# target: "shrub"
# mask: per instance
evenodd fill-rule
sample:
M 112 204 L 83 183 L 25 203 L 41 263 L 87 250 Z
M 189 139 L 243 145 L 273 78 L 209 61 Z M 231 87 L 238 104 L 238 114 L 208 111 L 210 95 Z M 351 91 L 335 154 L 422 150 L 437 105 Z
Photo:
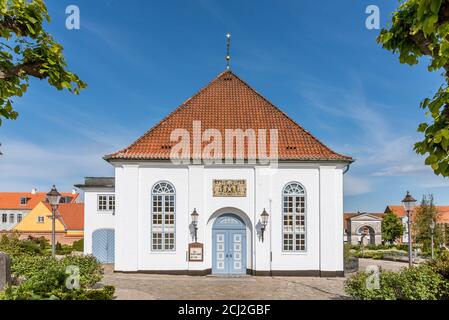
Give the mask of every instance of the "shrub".
M 394 300 L 396 296 L 392 285 L 390 284 L 395 282 L 396 274 L 392 272 L 382 272 L 379 281 L 380 284 L 379 289 L 371 289 L 367 287 L 367 283 L 371 274 L 363 272 L 359 272 L 350 278 L 345 282 L 345 292 L 355 299 L 368 300 Z
M 434 270 L 434 271 L 442 276 L 448 281 L 449 281 L 449 252 L 445 251 L 442 251 L 440 255 L 435 259 L 428 262 L 428 266 Z
M 103 269 L 100 262 L 92 255 L 87 256 L 68 256 L 62 259 L 60 262 L 64 268 L 64 269 L 68 266 L 73 265 L 78 266 L 80 270 L 80 285 L 89 288 L 94 286 L 98 282 L 102 279 Z
M 393 249 L 389 249 L 385 250 L 364 250 L 362 254 L 362 251 L 356 251 L 354 254 L 355 256 L 360 258 L 377 259 L 382 259 L 387 256 L 391 256 L 395 257 L 402 256 L 406 256 L 407 252 L 401 250 Z
M 34 291 L 30 291 L 24 286 L 19 286 L 15 287 L 8 287 L 4 292 L 0 292 L 0 300 L 111 300 L 114 298 L 115 288 L 112 286 L 106 286 L 102 288 L 98 289 L 85 289 L 75 290 L 55 289 L 48 293 L 38 294 Z
M 428 266 L 418 266 L 420 267 L 405 268 L 398 272 L 385 272 L 381 271 L 379 274 L 379 288 L 373 289 L 367 287 L 367 281 L 371 274 L 365 273 L 358 273 L 345 282 L 345 291 L 355 299 L 370 300 L 434 300 L 448 298 L 449 284 L 443 277 Z
M 58 242 L 55 247 L 56 254 L 59 255 L 66 255 L 71 254 L 73 250 L 72 246 L 68 245 L 65 245 L 61 244 Z
M 73 242 L 72 247 L 73 247 L 73 251 L 82 252 L 84 251 L 84 239 L 79 239 L 81 240 L 76 240 L 78 241 Z
M 38 254 L 40 255 L 45 254 L 45 248 L 47 241 L 45 238 L 33 238 L 31 237 L 27 240 L 20 240 L 20 236 L 17 232 L 13 232 L 9 234 L 3 234 L 0 240 L 0 251 L 4 252 L 10 256 L 15 256 L 25 254 Z
M 103 271 L 101 264 L 92 256 L 66 256 L 59 260 L 53 258 L 40 248 L 46 246 L 46 242 L 41 239 L 20 240 L 16 235 L 12 236 L 3 236 L 0 240 L 0 250 L 5 252 L 11 257 L 11 270 L 15 280 L 16 285 L 8 287 L 4 292 L 0 292 L 0 299 L 10 299 L 14 300 L 21 299 L 46 299 L 75 300 L 98 299 L 113 299 L 114 287 L 106 287 L 99 289 L 93 289 L 94 285 L 102 279 Z M 66 280 L 68 275 L 66 272 L 68 266 L 75 266 L 79 267 L 80 283 L 80 289 L 72 290 L 66 288 Z M 62 251 L 64 246 L 59 246 Z

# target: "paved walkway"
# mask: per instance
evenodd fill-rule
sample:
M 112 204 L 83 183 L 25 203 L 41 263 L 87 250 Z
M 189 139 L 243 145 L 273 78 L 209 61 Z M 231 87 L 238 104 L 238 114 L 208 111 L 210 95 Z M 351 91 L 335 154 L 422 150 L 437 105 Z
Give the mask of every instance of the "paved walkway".
M 175 300 L 179 299 L 192 300 L 218 299 L 231 300 L 241 300 L 245 299 L 252 300 L 277 299 L 299 299 L 303 300 L 320 299 L 326 300 L 333 299 L 343 299 L 348 298 L 343 289 L 344 278 L 286 277 L 254 277 L 248 276 L 231 278 L 207 276 L 201 277 L 161 275 L 109 273 L 104 276 L 102 284 L 115 285 L 117 299 L 125 300 L 130 299 L 162 299 Z
M 211 276 L 199 277 L 163 275 L 137 274 L 111 273 L 111 267 L 107 267 L 101 284 L 116 286 L 116 299 L 125 300 L 129 299 L 144 300 L 156 300 L 160 299 L 175 300 L 179 299 L 192 300 L 218 299 L 229 300 L 263 300 L 267 299 L 294 300 L 325 300 L 346 299 L 350 298 L 344 292 L 344 284 L 345 278 L 294 277 L 255 277 L 249 276 L 228 278 Z M 368 265 L 378 265 L 387 270 L 397 271 L 402 267 L 408 266 L 405 263 L 364 259 L 360 259 L 360 270 L 365 270 Z
M 404 267 L 408 267 L 408 263 L 406 262 L 402 262 L 392 261 L 382 260 L 364 259 L 360 258 L 359 261 L 359 271 L 365 271 L 367 266 L 371 265 L 375 265 L 380 267 L 382 270 L 389 271 L 398 271 Z

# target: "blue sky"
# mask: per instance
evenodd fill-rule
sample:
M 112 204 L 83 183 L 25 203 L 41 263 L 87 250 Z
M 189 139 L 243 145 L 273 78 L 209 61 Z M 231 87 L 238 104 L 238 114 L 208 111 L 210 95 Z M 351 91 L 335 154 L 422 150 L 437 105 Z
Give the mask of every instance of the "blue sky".
M 90 85 L 79 97 L 50 88 L 45 82 L 35 80 L 25 96 L 15 101 L 15 107 L 21 113 L 18 121 L 6 121 L 0 129 L 1 150 L 5 154 L 0 159 L 0 191 L 28 191 L 35 187 L 46 192 L 54 182 L 61 189 L 69 190 L 85 176 L 113 175 L 112 167 L 102 160 L 102 156 L 126 146 L 182 102 L 210 81 L 225 68 L 225 33 L 232 32 L 232 69 L 241 77 L 304 127 L 333 149 L 357 159 L 345 177 L 345 211 L 383 211 L 387 204 L 398 204 L 408 189 L 417 198 L 433 192 L 437 204 L 449 204 L 449 181 L 435 175 L 412 150 L 413 143 L 421 138 L 415 129 L 425 116 L 418 103 L 425 97 L 432 96 L 442 81 L 438 73 L 427 73 L 426 63 L 413 67 L 400 65 L 396 57 L 381 48 L 375 41 L 378 31 L 365 29 L 366 7 L 373 3 L 380 7 L 382 25 L 387 23 L 398 2 L 389 0 L 251 1 L 231 0 L 225 1 L 203 0 L 182 1 L 100 0 L 96 1 L 72 0 L 46 1 L 52 18 L 49 29 L 64 46 L 69 67 Z M 69 31 L 65 27 L 65 7 L 71 4 L 77 4 L 81 11 L 81 29 Z

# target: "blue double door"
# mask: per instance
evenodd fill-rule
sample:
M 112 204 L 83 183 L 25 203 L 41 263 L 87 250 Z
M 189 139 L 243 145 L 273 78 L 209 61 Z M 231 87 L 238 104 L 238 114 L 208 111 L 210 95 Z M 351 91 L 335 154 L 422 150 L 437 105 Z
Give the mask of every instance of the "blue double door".
M 101 263 L 110 264 L 114 263 L 115 257 L 115 234 L 114 229 L 99 229 L 94 231 L 92 237 L 92 253 L 97 259 Z
M 214 274 L 229 275 L 241 275 L 246 274 L 246 231 L 245 224 L 237 216 L 231 215 L 225 215 L 218 218 L 213 228 L 213 256 L 212 271 Z

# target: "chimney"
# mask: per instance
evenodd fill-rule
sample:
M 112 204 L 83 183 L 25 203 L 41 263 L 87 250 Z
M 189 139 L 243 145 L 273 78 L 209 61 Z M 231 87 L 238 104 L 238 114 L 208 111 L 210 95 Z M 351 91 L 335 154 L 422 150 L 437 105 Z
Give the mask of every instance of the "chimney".
M 35 195 L 37 192 L 37 188 L 33 188 L 31 192 L 31 194 Z

